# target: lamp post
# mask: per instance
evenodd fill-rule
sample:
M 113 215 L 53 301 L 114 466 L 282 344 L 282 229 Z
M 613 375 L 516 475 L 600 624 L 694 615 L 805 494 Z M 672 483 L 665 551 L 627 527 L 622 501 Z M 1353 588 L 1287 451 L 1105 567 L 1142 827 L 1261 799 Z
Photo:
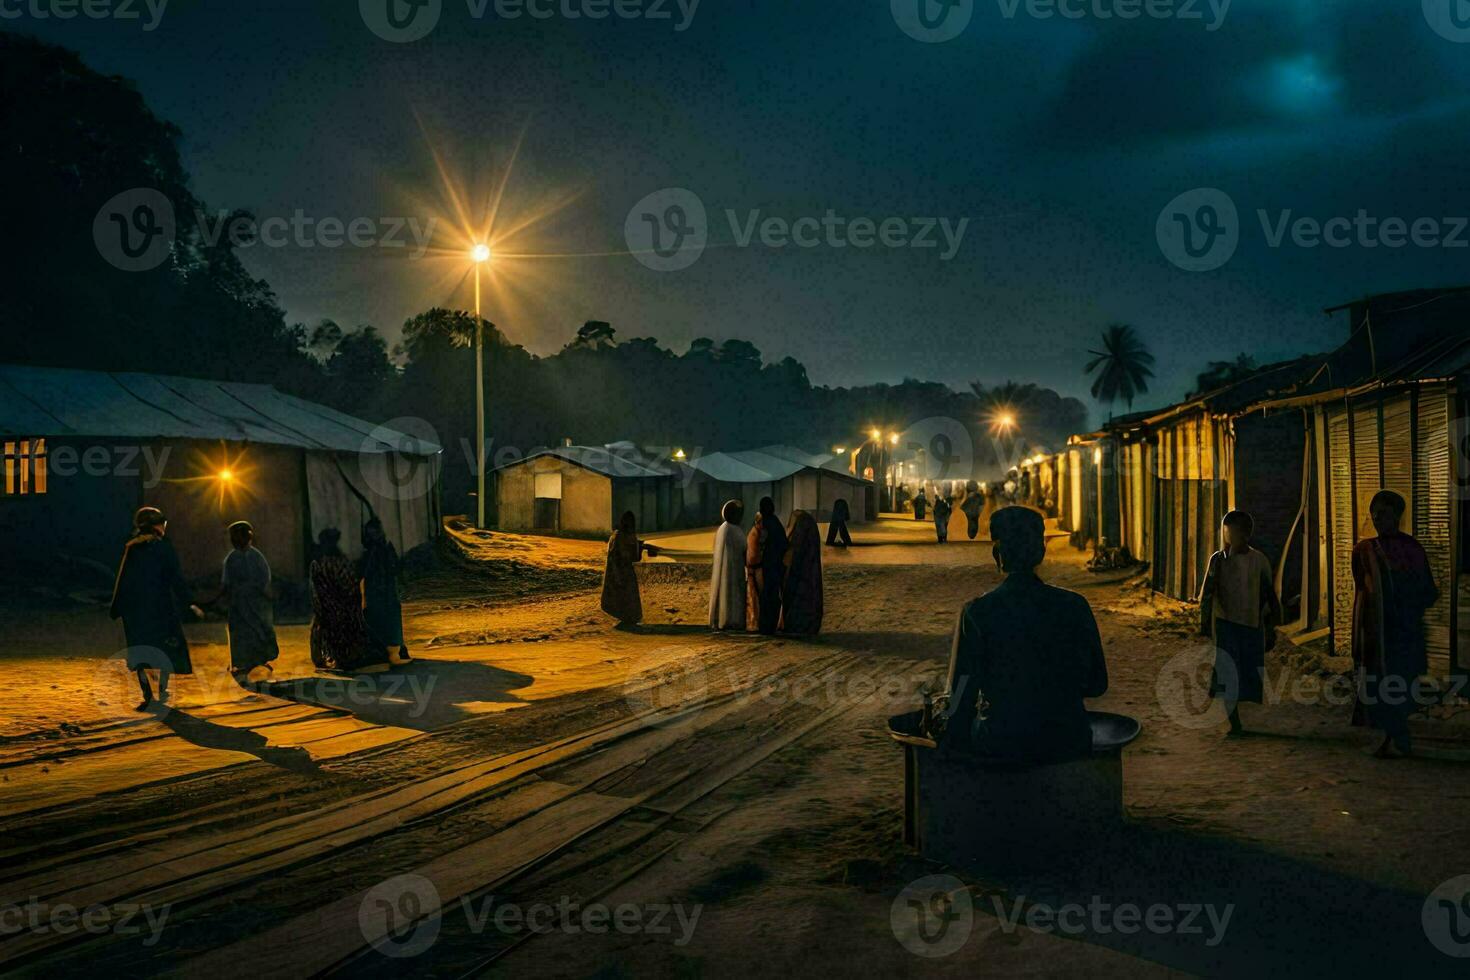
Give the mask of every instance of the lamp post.
M 475 277 L 476 359 L 476 422 L 477 444 L 476 464 L 477 470 L 477 527 L 484 530 L 486 522 L 485 487 L 485 402 L 484 398 L 483 323 L 481 312 L 481 291 L 480 274 L 481 266 L 491 258 L 490 246 L 480 242 L 471 249 L 470 256 L 474 266 Z

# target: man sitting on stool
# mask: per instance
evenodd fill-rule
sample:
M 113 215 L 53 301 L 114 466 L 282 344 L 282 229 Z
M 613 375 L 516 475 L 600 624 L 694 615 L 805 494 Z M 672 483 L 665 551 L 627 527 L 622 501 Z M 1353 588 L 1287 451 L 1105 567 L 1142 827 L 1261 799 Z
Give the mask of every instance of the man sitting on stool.
M 1034 572 L 1045 556 L 1044 521 L 1039 512 L 1016 505 L 998 510 L 991 518 L 992 553 L 1006 578 L 997 588 L 965 604 L 955 630 L 948 681 L 948 712 L 943 747 L 989 760 L 1038 765 L 1087 756 L 1091 750 L 1091 731 L 1083 699 L 1104 695 L 1109 681 L 1098 628 L 1088 602 L 1080 595 L 1045 584 Z

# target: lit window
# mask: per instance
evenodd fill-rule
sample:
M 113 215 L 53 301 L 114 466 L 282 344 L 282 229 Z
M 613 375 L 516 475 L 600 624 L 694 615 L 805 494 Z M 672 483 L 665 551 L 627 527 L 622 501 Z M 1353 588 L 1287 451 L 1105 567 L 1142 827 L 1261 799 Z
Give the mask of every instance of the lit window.
M 46 446 L 44 437 L 31 440 L 8 440 L 3 443 L 3 459 L 4 477 L 3 496 L 30 496 L 46 494 L 47 490 Z

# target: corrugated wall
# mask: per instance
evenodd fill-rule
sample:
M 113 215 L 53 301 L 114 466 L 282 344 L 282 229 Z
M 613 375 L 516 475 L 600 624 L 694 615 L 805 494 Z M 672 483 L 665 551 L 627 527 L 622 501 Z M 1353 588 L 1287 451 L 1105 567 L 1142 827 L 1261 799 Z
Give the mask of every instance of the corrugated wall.
M 1374 494 L 1384 488 L 1399 493 L 1409 504 L 1403 527 L 1423 545 L 1441 597 L 1425 619 L 1431 673 L 1449 674 L 1452 653 L 1451 612 L 1456 571 L 1451 518 L 1453 474 L 1450 452 L 1451 390 L 1441 384 L 1334 405 L 1327 408 L 1332 544 L 1332 620 L 1335 652 L 1344 656 L 1351 654 L 1354 587 L 1350 557 L 1357 542 L 1374 535 L 1368 506 Z

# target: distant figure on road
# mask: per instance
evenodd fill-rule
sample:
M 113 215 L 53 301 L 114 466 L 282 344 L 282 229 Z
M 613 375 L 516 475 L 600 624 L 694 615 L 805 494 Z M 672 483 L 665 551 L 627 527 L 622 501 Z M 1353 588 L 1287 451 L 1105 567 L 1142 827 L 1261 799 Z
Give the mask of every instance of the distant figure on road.
M 850 509 L 848 501 L 844 498 L 839 498 L 834 502 L 825 543 L 830 546 L 851 546 L 852 540 L 848 527 L 848 522 L 850 518 Z
M 271 570 L 266 557 L 255 547 L 253 526 L 248 521 L 236 521 L 227 529 L 232 549 L 223 562 L 220 597 L 227 605 L 228 637 L 232 672 L 247 675 L 259 668 L 272 669 L 272 663 L 280 654 L 275 630 Z
M 133 531 L 118 569 L 110 611 L 112 619 L 122 619 L 127 645 L 127 667 L 135 672 L 143 700 L 135 709 L 142 712 L 167 702 L 172 674 L 192 674 L 192 662 L 182 623 L 182 611 L 188 610 L 198 619 L 203 613 L 190 602 L 190 592 L 172 543 L 166 539 L 167 521 L 160 509 L 144 506 L 135 513 Z M 156 699 L 150 683 L 149 670 L 159 675 Z
M 384 671 L 389 667 L 387 649 L 373 642 L 368 634 L 363 614 L 361 586 L 352 564 L 340 549 L 341 531 L 335 528 L 324 528 L 318 536 L 317 554 L 310 566 L 313 614 L 310 630 L 310 653 L 313 664 L 321 669 L 366 673 Z
M 763 497 L 759 503 L 759 513 L 747 538 L 746 563 L 748 588 L 747 613 L 748 628 L 766 634 L 774 634 L 779 627 L 781 597 L 785 566 L 784 559 L 787 546 L 786 531 L 776 516 L 772 497 Z
M 401 564 L 395 547 L 385 534 L 381 520 L 374 516 L 364 526 L 362 532 L 363 556 L 360 563 L 360 573 L 364 622 L 374 645 L 387 649 L 390 665 L 400 665 L 411 660 L 404 640 L 399 583 Z
M 784 632 L 813 637 L 820 632 L 823 615 L 823 592 L 821 544 L 817 523 L 811 514 L 803 510 L 795 510 L 792 515 L 788 532 L 788 546 L 784 560 L 786 568 L 782 599 L 782 615 L 780 628 Z
M 952 510 L 950 500 L 945 497 L 936 495 L 933 507 L 933 516 L 938 543 L 942 544 L 948 541 L 949 523 Z
M 1399 494 L 1383 489 L 1370 501 L 1370 515 L 1378 536 L 1360 541 L 1353 549 L 1351 562 L 1355 585 L 1352 647 L 1358 683 L 1352 722 L 1356 726 L 1372 726 L 1385 734 L 1376 754 L 1384 758 L 1413 752 L 1407 718 L 1415 707 L 1412 684 L 1428 670 L 1423 616 L 1440 597 L 1423 548 L 1412 536 L 1399 530 L 1407 506 Z
M 1202 635 L 1212 637 L 1215 647 L 1215 667 L 1211 686 L 1213 696 L 1224 697 L 1232 736 L 1243 732 L 1238 710 L 1239 702 L 1263 703 L 1265 652 L 1275 646 L 1275 627 L 1281 617 L 1281 606 L 1275 590 L 1272 565 L 1263 553 L 1250 545 L 1254 522 L 1249 514 L 1238 510 L 1225 514 L 1221 527 L 1225 547 L 1210 558 L 1199 598 Z
M 730 500 L 722 508 L 722 525 L 716 530 L 714 538 L 710 602 L 710 627 L 716 630 L 743 630 L 746 626 L 746 589 L 745 536 L 740 524 L 743 517 L 743 504 L 737 500 Z
M 924 489 L 921 487 L 918 492 L 913 501 L 913 507 L 914 519 L 918 521 L 925 521 L 927 506 L 927 501 Z
M 955 628 L 948 682 L 949 697 L 944 746 L 990 759 L 1038 764 L 1085 756 L 1091 751 L 1091 732 L 1083 699 L 1101 696 L 1108 688 L 1108 674 L 1098 626 L 1084 597 L 1043 583 L 1034 571 L 1045 556 L 1044 522 L 1037 512 L 1020 506 L 998 510 L 991 524 L 995 560 L 1008 577 L 997 588 L 965 605 Z
M 601 610 L 619 621 L 620 625 L 638 625 L 642 619 L 641 597 L 634 564 L 641 562 L 643 554 L 656 555 L 658 548 L 637 539 L 636 518 L 631 510 L 622 515 L 618 528 L 609 541 L 601 599 Z
M 969 540 L 975 540 L 979 532 L 981 515 L 984 505 L 984 495 L 980 490 L 977 481 L 971 480 L 966 483 L 965 494 L 960 506 L 966 520 L 966 532 Z

